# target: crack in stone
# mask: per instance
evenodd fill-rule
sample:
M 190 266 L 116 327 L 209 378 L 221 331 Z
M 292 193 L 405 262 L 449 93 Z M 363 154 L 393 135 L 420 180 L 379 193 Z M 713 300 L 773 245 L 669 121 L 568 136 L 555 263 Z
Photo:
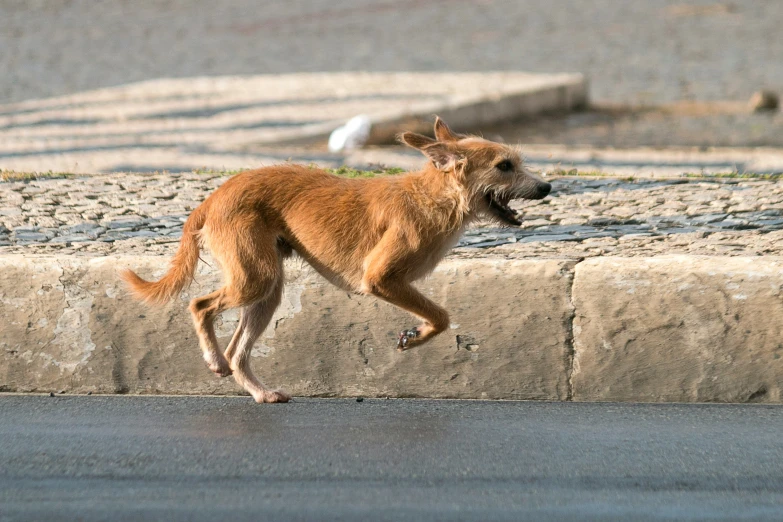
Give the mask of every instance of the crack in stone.
M 576 350 L 575 352 L 574 331 L 574 323 L 576 315 L 576 306 L 573 298 L 576 279 L 576 270 L 578 265 L 585 260 L 581 258 L 570 268 L 571 277 L 571 281 L 567 291 L 567 296 L 572 309 L 566 320 L 566 337 L 565 341 L 566 349 L 566 396 L 565 401 L 573 401 L 573 378 Z

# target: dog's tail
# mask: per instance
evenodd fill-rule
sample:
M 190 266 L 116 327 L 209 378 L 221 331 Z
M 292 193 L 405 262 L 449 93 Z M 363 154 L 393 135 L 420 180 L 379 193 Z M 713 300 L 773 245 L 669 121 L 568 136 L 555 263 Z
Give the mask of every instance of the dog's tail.
M 169 301 L 189 285 L 193 278 L 199 258 L 199 232 L 204 225 L 206 218 L 206 205 L 202 204 L 193 211 L 184 224 L 182 237 L 177 251 L 166 274 L 158 282 L 150 282 L 143 279 L 130 269 L 125 270 L 119 275 L 129 287 L 131 292 L 134 296 L 151 304 L 162 304 Z

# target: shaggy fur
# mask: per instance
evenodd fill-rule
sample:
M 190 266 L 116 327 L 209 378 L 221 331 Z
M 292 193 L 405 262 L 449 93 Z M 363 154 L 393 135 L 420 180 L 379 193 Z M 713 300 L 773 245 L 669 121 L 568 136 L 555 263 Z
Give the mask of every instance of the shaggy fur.
M 402 351 L 427 341 L 450 326 L 447 312 L 417 291 L 410 283 L 430 273 L 470 223 L 484 216 L 508 225 L 519 225 L 515 212 L 506 205 L 513 198 L 543 199 L 551 188 L 524 168 L 520 153 L 512 147 L 478 138 L 454 134 L 442 120 L 435 118 L 435 139 L 412 133 L 401 134 L 400 141 L 423 152 L 430 160 L 423 170 L 402 175 L 367 179 L 344 179 L 318 169 L 295 165 L 275 166 L 240 173 L 226 182 L 200 205 L 185 222 L 182 240 L 167 274 L 157 282 L 146 282 L 129 269 L 122 274 L 134 295 L 151 303 L 163 303 L 175 297 L 189 284 L 197 267 L 200 245 L 208 248 L 219 262 L 225 277 L 224 287 L 190 302 L 190 310 L 208 368 L 223 377 L 233 374 L 237 382 L 259 402 L 285 402 L 291 398 L 285 393 L 266 389 L 251 372 L 248 358 L 254 343 L 266 327 L 281 299 L 283 284 L 283 259 L 295 252 L 324 277 L 342 289 L 374 295 L 423 319 L 422 325 L 401 332 L 397 346 Z M 223 310 L 242 307 L 240 323 L 224 354 L 219 349 L 212 322 Z

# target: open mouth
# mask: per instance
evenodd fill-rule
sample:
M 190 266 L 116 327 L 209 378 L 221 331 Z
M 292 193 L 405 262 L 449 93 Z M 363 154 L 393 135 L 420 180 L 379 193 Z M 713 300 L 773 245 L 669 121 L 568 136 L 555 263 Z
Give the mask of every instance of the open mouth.
M 511 196 L 501 196 L 493 193 L 489 193 L 485 196 L 485 200 L 487 203 L 490 211 L 489 213 L 504 223 L 516 226 L 520 226 L 522 223 L 518 218 L 518 213 L 507 205 L 511 201 Z

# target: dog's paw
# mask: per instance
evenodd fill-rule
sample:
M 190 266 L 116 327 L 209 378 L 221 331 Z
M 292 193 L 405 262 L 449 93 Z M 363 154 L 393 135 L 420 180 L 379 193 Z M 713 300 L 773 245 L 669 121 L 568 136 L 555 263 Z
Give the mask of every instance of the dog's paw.
M 226 377 L 230 376 L 234 373 L 233 372 L 230 368 L 226 367 L 227 368 L 212 369 L 213 372 L 220 377 Z
M 259 395 L 254 395 L 254 398 L 257 403 L 286 403 L 290 401 L 292 397 L 288 394 L 284 392 L 279 390 L 273 391 L 264 390 L 263 392 L 258 394 Z
M 227 364 L 225 365 L 210 366 L 210 370 L 220 377 L 226 377 L 231 376 L 233 372 Z
M 409 348 L 415 343 L 411 342 L 420 335 L 420 331 L 416 327 L 411 329 L 402 331 L 399 335 L 398 340 L 397 348 L 399 351 L 403 351 Z
M 208 368 L 214 373 L 220 377 L 228 377 L 233 373 L 228 362 L 225 358 L 221 356 L 220 358 L 215 357 L 211 359 L 205 358 Z

